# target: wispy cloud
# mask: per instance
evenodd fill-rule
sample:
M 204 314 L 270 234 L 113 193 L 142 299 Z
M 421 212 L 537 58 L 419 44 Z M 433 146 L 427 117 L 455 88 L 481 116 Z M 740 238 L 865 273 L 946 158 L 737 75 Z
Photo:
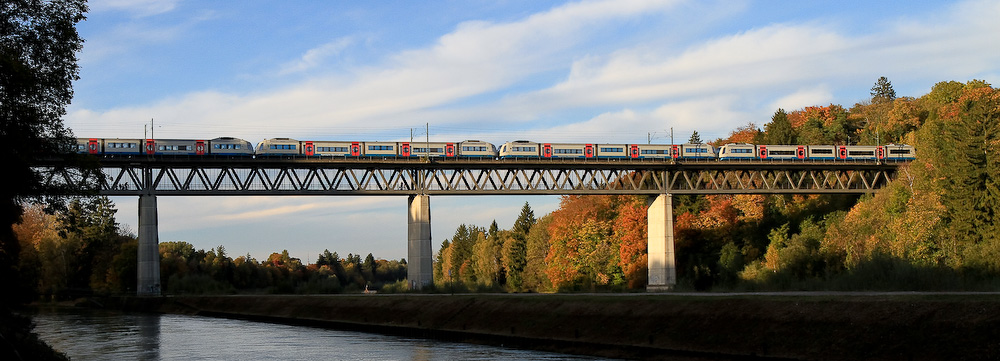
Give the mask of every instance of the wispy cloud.
M 641 133 L 671 127 L 716 127 L 722 133 L 750 121 L 764 122 L 776 106 L 794 109 L 813 101 L 830 102 L 846 88 L 866 85 L 882 74 L 901 79 L 970 76 L 991 70 L 1000 60 L 1000 52 L 994 50 L 1000 25 L 981 19 L 1000 14 L 996 1 L 960 3 L 944 16 L 899 21 L 868 33 L 848 34 L 829 22 L 776 23 L 716 37 L 681 49 L 655 47 L 645 43 L 626 43 L 605 53 L 590 53 L 588 39 L 641 16 L 685 11 L 668 1 L 591 1 L 564 5 L 510 22 L 467 21 L 426 47 L 404 50 L 366 67 L 352 69 L 350 73 L 315 72 L 318 76 L 297 84 L 239 94 L 208 91 L 185 94 L 150 105 L 125 107 L 104 112 L 77 110 L 68 117 L 73 129 L 99 124 L 110 132 L 132 123 L 130 130 L 153 116 L 175 125 L 163 135 L 188 136 L 196 132 L 217 129 L 252 139 L 273 136 L 303 137 L 335 133 L 316 129 L 353 129 L 363 126 L 379 130 L 396 129 L 400 138 L 407 128 L 431 122 L 440 127 L 462 128 L 471 136 L 497 134 L 496 129 L 509 125 L 529 135 L 573 137 L 586 132 L 615 132 L 625 124 Z M 318 46 L 281 68 L 284 72 L 309 74 L 351 47 L 353 40 L 349 35 Z M 534 77 L 564 71 L 566 76 L 554 82 L 540 84 Z M 492 97 L 463 104 L 463 100 L 488 95 Z
M 284 75 L 301 72 L 314 69 L 329 61 L 329 59 L 338 55 L 356 42 L 355 37 L 351 36 L 346 36 L 321 45 L 306 52 L 297 60 L 284 64 L 278 72 L 278 75 Z
M 115 11 L 119 11 L 128 13 L 134 16 L 141 17 L 155 15 L 173 11 L 181 0 L 92 0 L 88 2 L 91 12 Z

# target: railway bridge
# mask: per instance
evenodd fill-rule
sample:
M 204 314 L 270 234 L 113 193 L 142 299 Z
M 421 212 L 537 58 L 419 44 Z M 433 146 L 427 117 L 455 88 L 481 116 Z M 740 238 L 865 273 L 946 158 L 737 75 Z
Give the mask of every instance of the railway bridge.
M 406 196 L 408 200 L 408 279 L 414 289 L 432 283 L 431 213 L 430 195 L 507 195 L 628 194 L 649 196 L 648 221 L 648 291 L 670 290 L 676 283 L 674 256 L 672 194 L 856 194 L 876 192 L 898 176 L 900 162 L 850 161 L 787 161 L 767 160 L 729 161 L 679 161 L 612 159 L 440 159 L 263 157 L 253 158 L 144 156 L 106 156 L 98 159 L 100 171 L 99 194 L 110 196 L 138 196 L 139 202 L 138 295 L 159 295 L 159 266 L 157 196 Z M 52 161 L 37 168 L 47 173 L 49 183 L 78 182 L 87 177 L 79 168 L 65 166 L 66 162 Z

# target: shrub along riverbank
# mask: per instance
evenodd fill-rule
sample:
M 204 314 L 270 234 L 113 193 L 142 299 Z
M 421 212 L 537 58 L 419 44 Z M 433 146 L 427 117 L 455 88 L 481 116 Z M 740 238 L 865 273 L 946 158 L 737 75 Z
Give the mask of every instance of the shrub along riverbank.
M 1000 356 L 1000 299 L 997 295 L 833 294 L 701 296 L 666 295 L 368 295 L 312 296 L 278 295 L 127 298 L 101 301 L 106 306 L 116 305 L 129 310 L 206 315 L 457 340 L 611 357 L 650 359 L 784 358 L 815 360 L 880 359 L 892 360 L 995 359 Z

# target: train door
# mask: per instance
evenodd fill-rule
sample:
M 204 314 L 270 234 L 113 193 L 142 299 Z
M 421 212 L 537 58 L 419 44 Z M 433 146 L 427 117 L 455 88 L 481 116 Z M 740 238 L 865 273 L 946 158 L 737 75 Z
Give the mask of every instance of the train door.
M 768 158 L 768 154 L 766 146 L 762 145 L 759 146 L 759 158 L 762 159 L 766 159 Z
M 455 157 L 456 155 L 456 151 L 454 143 L 446 143 L 445 148 L 445 157 Z
M 351 146 L 350 147 L 350 155 L 356 157 L 361 156 L 361 146 L 359 142 L 352 142 Z
M 89 154 L 98 154 L 99 152 L 99 144 L 98 139 L 89 139 L 88 143 L 87 150 Z
M 195 145 L 195 152 L 198 156 L 205 155 L 206 151 L 206 147 L 205 142 L 204 140 L 196 140 Z
M 309 141 L 305 142 L 304 141 L 303 150 L 303 154 L 307 156 L 314 156 L 315 154 L 315 146 L 313 142 Z
M 593 144 L 585 144 L 584 150 L 584 154 L 585 158 L 593 158 L 595 154 L 594 153 L 594 149 Z
M 671 148 L 670 153 L 670 157 L 673 158 L 678 158 L 680 157 L 680 153 L 679 148 L 677 145 L 672 145 Z
M 877 159 L 881 160 L 885 159 L 885 147 L 883 146 L 878 146 L 876 149 L 876 155 Z
M 147 139 L 146 141 L 145 150 L 146 154 L 147 154 L 151 155 L 156 153 L 156 148 L 155 141 L 152 139 Z
M 405 157 L 410 157 L 411 155 L 411 147 L 409 142 L 402 142 L 400 146 L 400 156 Z
M 838 149 L 838 155 L 839 159 L 844 160 L 846 160 L 848 155 L 848 154 L 846 146 L 839 146 Z
M 542 153 L 542 157 L 545 158 L 551 158 L 553 155 L 551 144 L 547 143 L 543 144 Z
M 798 146 L 796 151 L 796 155 L 799 160 L 804 160 L 806 154 L 805 147 L 801 145 L 799 146 Z
M 638 145 L 634 144 L 633 143 L 630 147 L 629 154 L 630 158 L 639 158 L 640 153 L 639 150 Z

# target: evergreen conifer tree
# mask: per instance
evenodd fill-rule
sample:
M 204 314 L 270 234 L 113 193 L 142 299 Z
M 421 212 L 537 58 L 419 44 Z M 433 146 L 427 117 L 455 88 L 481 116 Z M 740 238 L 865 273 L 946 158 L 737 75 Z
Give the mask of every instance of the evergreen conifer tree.
M 796 144 L 796 135 L 784 109 L 779 108 L 774 114 L 770 123 L 766 124 L 763 139 L 764 143 L 769 144 L 777 145 Z

